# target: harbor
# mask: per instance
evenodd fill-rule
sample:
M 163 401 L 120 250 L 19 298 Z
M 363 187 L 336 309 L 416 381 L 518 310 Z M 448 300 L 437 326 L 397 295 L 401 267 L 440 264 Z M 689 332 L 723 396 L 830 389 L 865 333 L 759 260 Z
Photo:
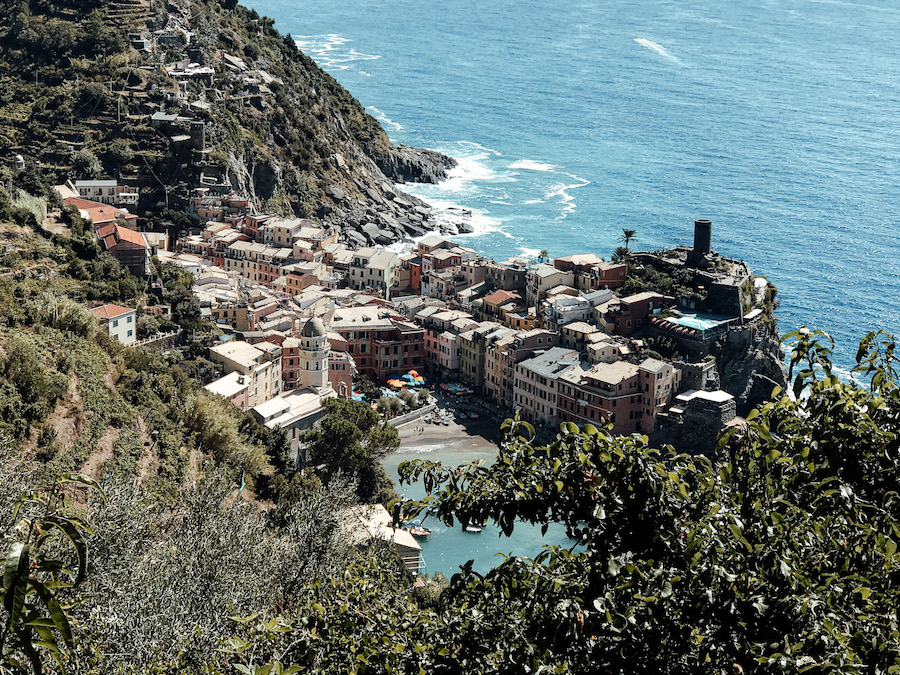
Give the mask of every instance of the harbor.
M 496 437 L 504 416 L 478 399 L 466 397 L 460 398 L 437 393 L 437 410 L 431 414 L 450 421 L 447 425 L 414 420 L 397 428 L 402 442 L 399 449 L 381 461 L 405 498 L 420 499 L 426 495 L 422 483 L 399 484 L 397 468 L 401 462 L 419 459 L 442 462 L 452 467 L 476 460 L 492 463 L 497 457 Z M 452 528 L 427 515 L 420 524 L 431 531 L 429 535 L 418 539 L 425 563 L 424 572 L 430 575 L 440 573 L 449 578 L 468 560 L 474 560 L 473 569 L 483 575 L 502 561 L 502 555 L 536 556 L 544 545 L 572 545 L 561 525 L 552 523 L 543 537 L 539 527 L 524 523 L 518 525 L 510 538 L 503 536 L 499 528 L 489 522 L 479 532 L 463 530 L 457 522 Z M 470 416 L 470 411 L 478 415 L 477 419 Z

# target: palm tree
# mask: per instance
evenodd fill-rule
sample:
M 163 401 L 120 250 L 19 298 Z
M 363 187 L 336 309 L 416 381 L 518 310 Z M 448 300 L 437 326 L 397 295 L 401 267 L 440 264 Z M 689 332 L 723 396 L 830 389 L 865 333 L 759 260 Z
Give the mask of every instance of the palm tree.
M 617 247 L 613 252 L 611 257 L 611 261 L 615 263 L 619 263 L 624 262 L 629 255 L 630 255 L 630 251 L 624 247 Z
M 547 260 L 549 254 L 547 250 L 540 250 L 538 256 L 538 258 L 539 262 L 543 262 Z
M 629 243 L 637 241 L 636 234 L 636 230 L 630 229 L 623 229 L 623 235 L 618 239 L 624 243 L 624 247 L 627 251 L 629 248 Z

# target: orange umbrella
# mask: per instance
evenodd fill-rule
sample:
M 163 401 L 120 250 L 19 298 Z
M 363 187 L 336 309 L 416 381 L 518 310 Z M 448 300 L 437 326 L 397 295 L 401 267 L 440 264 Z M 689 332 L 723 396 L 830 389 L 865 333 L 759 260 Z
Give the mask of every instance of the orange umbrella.
M 410 370 L 408 374 L 413 376 L 414 378 L 418 378 L 419 376 L 418 372 L 415 370 Z

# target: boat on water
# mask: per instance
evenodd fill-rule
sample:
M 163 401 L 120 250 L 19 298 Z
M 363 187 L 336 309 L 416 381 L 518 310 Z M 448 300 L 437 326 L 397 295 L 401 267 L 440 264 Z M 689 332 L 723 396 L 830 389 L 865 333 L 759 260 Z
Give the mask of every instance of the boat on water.
M 475 525 L 469 525 L 465 527 L 465 532 L 474 533 L 481 533 L 483 530 L 483 528 Z
M 419 538 L 423 538 L 427 537 L 431 534 L 431 530 L 420 525 L 416 526 L 409 527 L 409 532 L 415 537 Z

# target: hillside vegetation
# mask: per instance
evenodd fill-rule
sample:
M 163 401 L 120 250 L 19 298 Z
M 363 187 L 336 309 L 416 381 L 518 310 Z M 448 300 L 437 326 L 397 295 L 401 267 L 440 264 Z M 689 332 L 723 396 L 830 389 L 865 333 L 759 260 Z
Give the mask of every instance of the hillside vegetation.
M 235 500 L 235 476 L 227 467 L 253 467 L 259 454 L 223 455 L 193 481 L 149 490 L 132 481 L 134 454 L 124 451 L 104 480 L 105 499 L 54 487 L 48 503 L 45 459 L 6 451 L 0 462 L 2 535 L 9 548 L 2 621 L 22 615 L 13 598 L 18 560 L 31 561 L 32 522 L 81 522 L 77 561 L 60 540 L 56 549 L 73 573 L 48 568 L 39 555 L 27 584 L 74 580 L 78 589 L 56 586 L 68 609 L 32 629 L 17 628 L 0 651 L 0 663 L 26 657 L 28 646 L 43 663 L 78 661 L 78 672 L 99 673 L 488 673 L 892 673 L 900 670 L 900 635 L 897 624 L 900 524 L 897 495 L 900 400 L 893 338 L 875 333 L 861 345 L 857 375 L 868 384 L 842 383 L 832 374 L 828 336 L 806 331 L 794 334 L 794 397 L 780 394 L 751 415 L 747 427 L 722 437 L 715 460 L 649 448 L 644 436 L 613 437 L 603 427 L 564 425 L 554 443 L 537 448 L 529 425 L 512 419 L 503 424 L 498 462 L 455 468 L 421 460 L 401 466 L 401 475 L 423 478 L 432 496 L 403 506 L 408 515 L 425 510 L 448 524 L 495 522 L 508 534 L 520 519 L 536 524 L 565 523 L 573 546 L 548 548 L 534 560 L 510 558 L 483 577 L 466 566 L 447 583 L 438 578 L 416 588 L 393 554 L 378 547 L 362 553 L 348 546 L 338 509 L 355 501 L 353 486 L 336 478 L 326 487 L 306 476 L 292 486 L 293 500 L 267 515 Z M 64 384 L 40 356 L 48 344 L 82 346 L 75 321 L 68 331 L 39 324 L 16 335 L 39 355 L 29 380 L 7 367 L 7 385 L 38 382 L 48 398 L 64 396 Z M 113 362 L 100 346 L 72 367 L 97 389 L 98 402 L 118 395 L 103 382 L 103 364 Z M 101 411 L 104 423 L 126 429 L 133 412 L 150 408 L 130 395 L 121 410 Z M 34 616 L 53 615 L 53 596 L 23 595 Z M 19 493 L 33 495 L 14 518 L 12 502 Z M 228 430 L 227 414 L 215 427 Z M 204 417 L 196 409 L 181 419 Z M 54 471 L 68 466 L 56 456 Z
M 231 2 L 211 0 L 84 0 L 64 3 L 53 0 L 1 0 L 0 13 L 0 154 L 8 161 L 19 153 L 50 180 L 105 175 L 128 177 L 143 190 L 140 213 L 165 215 L 185 205 L 191 188 L 200 185 L 200 175 L 254 197 L 259 209 L 280 213 L 328 218 L 352 228 L 385 217 L 410 217 L 421 223 L 415 198 L 398 194 L 389 181 L 437 180 L 451 160 L 436 154 L 394 148 L 382 128 L 345 89 L 296 48 L 292 38 L 278 34 L 270 20 Z M 150 121 L 153 112 L 176 113 L 201 124 L 206 143 L 186 145 Z M 209 75 L 173 77 L 190 63 L 209 68 Z

